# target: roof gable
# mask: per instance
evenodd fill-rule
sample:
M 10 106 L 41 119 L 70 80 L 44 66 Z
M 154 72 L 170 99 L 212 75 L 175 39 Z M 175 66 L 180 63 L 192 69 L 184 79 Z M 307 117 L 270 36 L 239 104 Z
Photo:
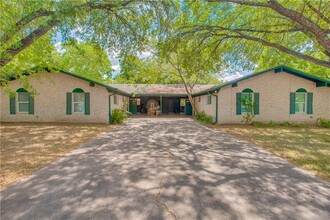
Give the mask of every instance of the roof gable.
M 91 79 L 78 75 L 72 73 L 64 70 L 62 70 L 55 68 L 50 69 L 47 67 L 39 67 L 37 66 L 23 72 L 23 75 L 31 75 L 31 72 L 38 72 L 43 70 L 49 72 L 50 74 L 51 70 L 53 70 L 70 76 L 86 81 L 92 84 L 98 85 L 107 89 L 107 91 L 118 94 L 126 96 L 131 96 L 131 94 L 114 87 L 107 85 Z M 11 81 L 17 79 L 17 78 L 12 77 L 14 78 L 10 78 L 9 81 Z
M 274 71 L 275 73 L 280 72 L 285 72 L 305 79 L 308 80 L 315 82 L 317 87 L 323 86 L 327 86 L 330 87 L 330 81 L 310 74 L 306 73 L 302 71 L 291 68 L 284 65 L 280 65 L 275 67 L 258 72 L 247 75 L 239 78 L 211 88 L 197 93 L 193 94 L 193 96 L 197 96 L 204 95 L 217 91 L 226 86 L 231 85 L 235 87 L 235 85 L 236 87 L 238 82 L 257 76 L 271 71 Z

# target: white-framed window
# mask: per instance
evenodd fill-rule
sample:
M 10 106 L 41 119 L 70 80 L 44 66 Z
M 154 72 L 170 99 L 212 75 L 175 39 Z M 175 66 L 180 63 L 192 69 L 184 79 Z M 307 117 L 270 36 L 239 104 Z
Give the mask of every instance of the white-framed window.
M 29 93 L 27 92 L 18 92 L 18 101 L 17 99 L 18 111 L 20 113 L 29 113 Z
M 73 92 L 73 112 L 76 113 L 84 113 L 85 109 L 85 93 L 81 92 Z
M 296 92 L 295 97 L 295 112 L 298 113 L 306 113 L 307 105 L 307 93 L 305 92 Z
M 241 92 L 241 99 L 242 103 L 241 108 L 241 113 L 246 113 L 250 111 L 252 110 L 247 109 L 245 103 L 252 103 L 254 102 L 254 98 L 253 93 L 249 92 L 247 93 L 243 92 L 242 94 Z

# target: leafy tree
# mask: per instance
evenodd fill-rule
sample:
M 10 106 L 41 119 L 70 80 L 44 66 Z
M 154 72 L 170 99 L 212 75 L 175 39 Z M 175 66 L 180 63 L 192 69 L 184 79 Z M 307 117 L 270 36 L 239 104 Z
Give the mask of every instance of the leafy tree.
M 42 1 L 25 1 L 15 0 L 9 1 L 1 0 L 1 27 L 0 42 L 1 46 L 0 51 L 0 67 L 5 65 L 14 58 L 18 54 L 40 39 L 40 38 L 54 29 L 62 34 L 64 38 L 71 35 L 78 36 L 85 41 L 90 40 L 100 43 L 101 47 L 111 50 L 124 50 L 141 49 L 149 39 L 145 36 L 155 33 L 164 22 L 167 10 L 170 5 L 170 1 L 161 0 L 157 1 L 151 0 L 114 0 L 110 1 L 102 0 L 79 0 L 57 1 L 48 0 Z
M 5 66 L 0 69 L 0 81 L 2 85 L 6 85 L 8 79 L 22 77 L 23 72 L 36 66 L 45 67 L 53 66 L 54 62 L 53 57 L 56 50 L 54 45 L 50 44 L 51 38 L 49 35 L 46 35 L 41 38 L 34 44 L 29 47 L 21 53 L 16 56 L 12 61 Z M 30 71 L 31 74 L 35 71 Z
M 153 56 L 146 58 L 140 58 L 136 55 L 129 54 L 129 55 L 126 54 L 120 59 L 121 69 L 120 73 L 114 79 L 116 83 L 147 84 L 181 84 L 182 80 L 180 76 L 175 72 L 171 66 L 159 57 L 159 54 L 154 54 Z M 220 82 L 214 75 L 210 74 L 207 76 L 205 76 L 198 81 L 199 84 L 215 84 Z
M 136 55 L 130 54 L 125 54 L 120 59 L 120 63 L 121 69 L 120 73 L 114 78 L 115 82 L 119 83 L 146 84 L 155 84 L 159 83 L 163 84 L 180 83 L 181 79 L 169 72 L 167 68 L 159 62 L 159 59 L 155 56 L 150 57 L 146 58 L 140 58 Z
M 227 42 L 238 49 L 243 44 L 246 50 L 244 55 L 252 59 L 264 50 L 261 46 L 273 48 L 281 52 L 330 69 L 330 40 L 329 35 L 330 31 L 329 27 L 330 23 L 330 9 L 328 1 L 317 1 L 307 0 L 299 2 L 293 1 L 284 1 L 270 0 L 266 1 L 258 0 L 254 1 L 236 0 L 217 0 L 199 1 L 186 1 L 185 10 L 189 15 L 190 19 L 188 23 L 180 27 L 180 37 L 184 36 L 188 38 L 194 37 L 200 39 L 200 45 L 204 47 L 212 47 L 221 50 L 229 50 Z M 272 54 L 267 54 L 266 60 Z
M 54 61 L 54 67 L 60 69 L 69 71 L 73 73 L 78 74 L 97 81 L 104 82 L 111 82 L 111 64 L 108 57 L 106 53 L 97 43 L 90 41 L 85 43 L 83 42 L 79 43 L 75 40 L 71 40 L 70 43 L 62 45 L 64 51 L 63 53 L 55 52 Z
M 196 42 L 190 41 L 181 41 L 174 44 L 174 39 L 170 38 L 162 44 L 159 44 L 160 56 L 163 60 L 163 61 L 169 68 L 172 73 L 180 77 L 182 83 L 184 84 L 187 95 L 195 113 L 198 112 L 193 98 L 192 97 L 193 90 L 196 85 L 206 81 L 207 82 L 212 82 L 212 78 L 219 78 L 219 70 L 221 67 L 221 63 L 219 57 L 212 53 L 212 50 L 197 50 L 194 46 Z

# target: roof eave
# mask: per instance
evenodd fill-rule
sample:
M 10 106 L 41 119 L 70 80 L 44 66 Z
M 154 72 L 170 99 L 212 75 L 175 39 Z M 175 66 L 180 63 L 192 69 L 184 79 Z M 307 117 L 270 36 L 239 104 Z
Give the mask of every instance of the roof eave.
M 211 88 L 197 93 L 193 94 L 193 97 L 210 94 L 211 93 L 217 91 L 226 86 L 231 85 L 258 75 L 274 70 L 276 73 L 276 71 L 281 72 L 286 72 L 306 79 L 312 81 L 316 83 L 324 83 L 324 86 L 326 86 L 330 87 L 330 81 L 304 72 L 299 70 L 294 69 L 290 67 L 284 65 L 280 65 L 275 67 L 271 68 L 258 72 L 247 75 L 220 85 Z

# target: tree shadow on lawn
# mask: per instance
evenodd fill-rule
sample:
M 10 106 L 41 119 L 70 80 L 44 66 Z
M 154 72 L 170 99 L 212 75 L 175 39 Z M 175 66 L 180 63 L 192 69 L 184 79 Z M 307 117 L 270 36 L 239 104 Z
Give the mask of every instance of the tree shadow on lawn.
M 105 131 L 109 131 L 111 127 L 105 124 L 76 124 L 54 123 L 1 123 L 1 152 L 0 161 L 1 171 L 0 190 L 2 190 L 9 185 L 24 177 L 31 175 L 34 172 L 63 156 L 78 146 Z
M 329 219 L 330 184 L 294 166 L 251 144 L 237 140 L 225 133 L 207 128 L 189 119 L 142 119 L 130 119 L 126 125 L 117 127 L 107 134 L 81 146 L 66 157 L 37 172 L 32 176 L 14 185 L 1 193 L 1 211 L 2 219 L 90 219 L 221 219 Z

